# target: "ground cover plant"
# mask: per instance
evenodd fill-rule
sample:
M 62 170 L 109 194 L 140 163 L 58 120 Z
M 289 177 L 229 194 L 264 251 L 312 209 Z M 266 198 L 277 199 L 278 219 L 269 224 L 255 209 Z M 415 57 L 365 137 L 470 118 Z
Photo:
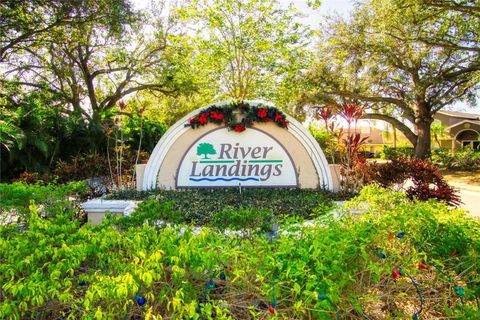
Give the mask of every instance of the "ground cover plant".
M 277 216 L 283 215 L 298 216 L 306 218 L 323 214 L 331 210 L 333 203 L 332 199 L 345 199 L 334 193 L 323 190 L 291 189 L 253 189 L 223 188 L 221 189 L 195 189 L 182 191 L 166 190 L 159 190 L 138 192 L 132 191 L 117 191 L 108 196 L 107 199 L 114 199 L 149 200 L 144 204 L 140 205 L 140 211 L 153 215 L 161 211 L 155 203 L 172 203 L 172 210 L 179 213 L 171 216 L 165 214 L 165 218 L 173 222 L 179 222 L 201 224 L 207 224 L 212 221 L 214 215 L 219 213 L 226 209 L 238 210 L 242 209 L 269 210 Z
M 453 209 L 432 200 L 425 202 L 410 201 L 404 194 L 371 186 L 365 188 L 357 198 L 345 204 L 345 216 L 335 219 L 325 216 L 305 226 L 280 220 L 280 231 L 273 227 L 268 234 L 258 233 L 249 239 L 208 227 L 196 228 L 184 225 L 145 224 L 139 227 L 121 226 L 121 218 L 113 218 L 99 226 L 83 225 L 71 217 L 71 212 L 62 212 L 49 219 L 40 219 L 35 206 L 31 205 L 27 229 L 21 230 L 14 224 L 0 227 L 0 314 L 6 319 L 35 318 L 134 319 L 138 318 L 159 319 L 345 319 L 402 319 L 406 318 L 423 319 L 446 317 L 473 319 L 480 317 L 476 300 L 479 293 L 478 256 L 480 249 L 480 221 L 463 216 L 461 210 Z M 360 209 L 365 213 L 354 215 L 347 213 Z

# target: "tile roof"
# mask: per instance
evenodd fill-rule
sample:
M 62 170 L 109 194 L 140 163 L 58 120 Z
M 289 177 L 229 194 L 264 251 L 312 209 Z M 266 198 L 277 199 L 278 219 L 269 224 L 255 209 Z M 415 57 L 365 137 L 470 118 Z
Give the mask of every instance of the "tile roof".
M 442 111 L 438 111 L 438 113 L 460 118 L 475 120 L 480 120 L 480 114 L 474 114 L 461 112 L 455 111 L 448 111 L 440 110 Z

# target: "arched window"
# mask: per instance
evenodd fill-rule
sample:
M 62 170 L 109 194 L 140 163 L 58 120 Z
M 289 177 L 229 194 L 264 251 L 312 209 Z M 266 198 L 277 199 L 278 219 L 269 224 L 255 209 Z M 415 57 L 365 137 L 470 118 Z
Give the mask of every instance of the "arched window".
M 470 147 L 475 150 L 480 150 L 480 136 L 478 132 L 474 130 L 470 129 L 466 129 L 459 132 L 456 137 L 456 140 L 461 143 L 462 147 Z

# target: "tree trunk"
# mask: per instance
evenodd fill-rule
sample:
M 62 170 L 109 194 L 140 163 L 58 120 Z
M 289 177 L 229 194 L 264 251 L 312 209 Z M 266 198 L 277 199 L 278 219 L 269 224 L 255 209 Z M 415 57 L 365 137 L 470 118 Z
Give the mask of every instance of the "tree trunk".
M 395 126 L 392 126 L 393 136 L 393 147 L 396 148 L 397 146 L 397 130 Z
M 433 118 L 430 117 L 426 118 L 419 118 L 421 117 L 415 119 L 415 124 L 417 136 L 417 142 L 415 146 L 415 157 L 420 159 L 424 159 L 429 157 L 431 148 L 431 123 L 433 122 Z

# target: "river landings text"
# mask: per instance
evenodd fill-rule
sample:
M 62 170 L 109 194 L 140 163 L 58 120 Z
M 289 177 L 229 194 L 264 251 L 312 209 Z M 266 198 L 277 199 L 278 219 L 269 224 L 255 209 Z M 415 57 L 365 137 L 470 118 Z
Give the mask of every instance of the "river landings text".
M 283 163 L 283 159 L 275 159 L 267 158 L 273 147 L 242 147 L 238 142 L 234 145 L 227 143 L 221 143 L 217 159 L 201 159 L 192 162 L 192 168 L 190 176 L 194 179 L 198 177 L 247 177 L 257 181 L 265 181 L 274 176 L 280 176 L 282 173 Z M 209 154 L 216 154 L 215 150 Z

